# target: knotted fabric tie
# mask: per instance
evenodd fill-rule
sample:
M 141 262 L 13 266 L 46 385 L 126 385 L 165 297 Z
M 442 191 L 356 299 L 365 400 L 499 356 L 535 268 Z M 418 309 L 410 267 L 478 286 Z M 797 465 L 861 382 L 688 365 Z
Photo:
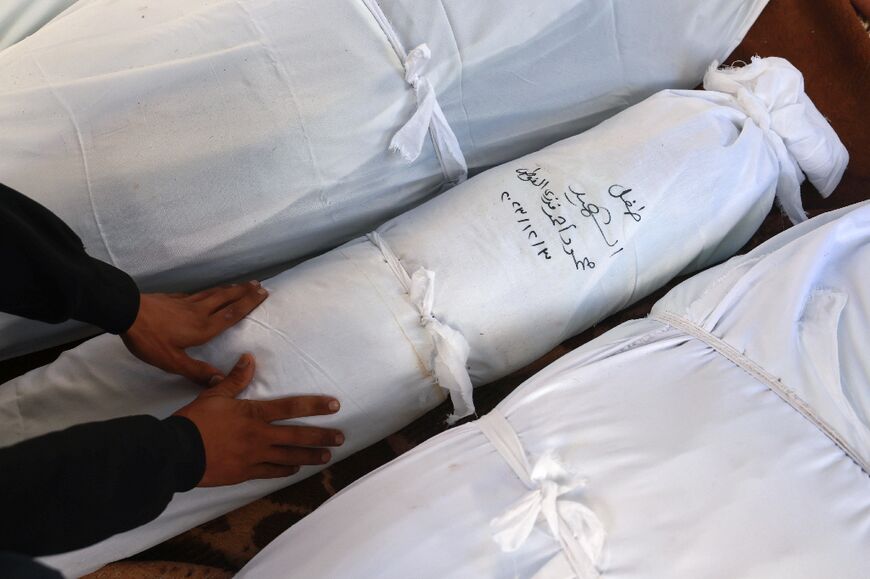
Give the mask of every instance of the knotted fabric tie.
M 478 426 L 520 479 L 531 490 L 502 515 L 492 520 L 491 525 L 494 540 L 504 552 L 515 552 L 525 543 L 538 521 L 543 518 L 550 533 L 559 542 L 567 564 L 578 579 L 592 579 L 600 576 L 596 565 L 601 556 L 606 536 L 606 532 L 599 518 L 586 505 L 561 497 L 586 485 L 586 480 L 572 475 L 560 462 L 554 453 L 545 454 L 530 468 L 518 437 L 512 427 L 496 409 L 476 422 Z M 552 567 L 548 564 L 536 577 L 541 577 Z
M 432 339 L 433 353 L 431 364 L 432 371 L 438 384 L 449 391 L 454 410 L 453 414 L 448 417 L 448 423 L 453 423 L 461 418 L 474 414 L 473 387 L 466 366 L 470 350 L 468 343 L 461 333 L 438 320 L 433 314 L 435 273 L 422 267 L 416 270 L 413 275 L 409 275 L 394 252 L 378 232 L 368 233 L 368 238 L 380 251 L 385 260 L 409 296 L 410 301 L 420 314 L 420 325 L 424 327 Z
M 434 88 L 422 71 L 432 56 L 429 47 L 424 43 L 407 52 L 397 34 L 376 0 L 363 0 L 364 5 L 368 8 L 384 33 L 405 69 L 405 81 L 413 88 L 417 103 L 417 108 L 413 115 L 392 137 L 389 148 L 408 162 L 416 160 L 420 155 L 427 132 L 431 137 L 445 177 L 449 182 L 456 183 L 464 181 L 467 177 L 467 164 L 455 134 L 449 125 L 437 99 Z
M 848 163 L 848 153 L 831 126 L 819 112 L 804 92 L 803 78 L 800 72 L 787 61 L 780 58 L 753 58 L 749 66 L 718 68 L 718 63 L 713 63 L 704 77 L 704 89 L 731 95 L 737 107 L 762 130 L 780 165 L 776 196 L 783 210 L 794 224 L 807 218 L 802 206 L 800 188 L 805 174 L 824 198 L 829 196 L 839 182 Z

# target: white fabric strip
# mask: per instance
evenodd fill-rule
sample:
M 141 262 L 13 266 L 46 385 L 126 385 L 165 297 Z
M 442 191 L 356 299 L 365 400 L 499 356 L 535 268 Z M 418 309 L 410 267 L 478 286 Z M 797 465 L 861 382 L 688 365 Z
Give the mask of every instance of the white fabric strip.
M 601 557 L 607 534 L 600 520 L 591 509 L 578 502 L 561 498 L 562 496 L 585 486 L 586 480 L 572 475 L 561 463 L 554 452 L 545 454 L 530 468 L 525 452 L 515 431 L 497 409 L 475 422 L 480 429 L 523 483 L 529 488 L 529 492 L 503 514 L 491 521 L 493 538 L 504 552 L 513 552 L 522 547 L 540 518 L 543 518 L 551 534 L 560 544 L 562 551 L 556 558 L 562 557 L 577 579 L 593 579 L 599 577 L 597 564 Z M 536 579 L 547 579 L 556 570 L 566 567 L 552 560 L 535 575 Z
M 859 454 L 825 421 L 815 413 L 809 405 L 779 379 L 768 372 L 762 367 L 727 343 L 695 324 L 670 312 L 664 312 L 649 315 L 649 317 L 676 329 L 703 342 L 766 386 L 811 422 L 827 436 L 848 456 L 868 474 L 870 474 L 870 465 L 861 459 Z
M 434 88 L 422 71 L 431 57 L 431 52 L 428 46 L 424 43 L 407 52 L 397 34 L 376 0 L 362 0 L 384 33 L 405 68 L 405 80 L 414 90 L 417 102 L 417 110 L 399 131 L 393 137 L 390 144 L 390 150 L 399 153 L 408 163 L 416 160 L 420 154 L 426 134 L 430 134 L 445 177 L 450 183 L 459 183 L 467 178 L 467 164 L 455 134 L 449 125 L 437 100 Z
M 470 350 L 469 344 L 461 333 L 436 319 L 432 313 L 434 304 L 434 272 L 421 267 L 415 271 L 413 275 L 409 275 L 398 258 L 383 238 L 375 231 L 366 236 L 378 249 L 408 295 L 411 302 L 420 313 L 420 324 L 428 331 L 433 343 L 433 358 L 431 364 L 432 371 L 438 384 L 449 391 L 455 412 L 447 419 L 451 424 L 460 419 L 474 414 L 473 388 L 466 364 Z
M 720 69 L 715 61 L 704 76 L 703 85 L 706 90 L 721 92 L 732 96 L 740 108 L 764 133 L 780 164 L 780 173 L 776 190 L 776 196 L 783 210 L 794 224 L 807 219 L 800 196 L 800 187 L 805 174 L 823 197 L 829 196 L 840 181 L 849 159 L 847 151 L 832 128 L 804 92 L 803 75 L 785 59 L 752 57 L 751 64 L 741 67 L 725 67 Z

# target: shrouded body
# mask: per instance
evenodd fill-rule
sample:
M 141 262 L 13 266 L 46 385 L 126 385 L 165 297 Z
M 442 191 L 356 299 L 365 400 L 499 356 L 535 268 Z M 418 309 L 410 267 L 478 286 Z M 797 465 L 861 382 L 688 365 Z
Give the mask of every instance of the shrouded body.
M 858 579 L 866 576 L 870 550 L 870 370 L 866 350 L 870 321 L 865 304 L 870 296 L 864 273 L 870 265 L 870 204 L 866 203 L 813 219 L 728 262 L 682 283 L 654 306 L 651 319 L 627 322 L 559 360 L 526 382 L 481 420 L 449 430 L 351 485 L 270 544 L 241 571 L 239 577 L 318 576 L 335 578 L 466 577 L 631 577 L 789 579 L 833 576 Z M 547 500 L 554 500 L 553 516 L 547 512 Z
M 420 203 L 460 176 L 441 167 L 447 151 L 437 151 L 426 132 L 427 94 L 434 96 L 472 172 L 500 164 L 588 128 L 663 88 L 693 88 L 711 60 L 723 60 L 742 38 L 766 2 L 761 0 L 549 1 L 533 3 L 384 1 L 184 0 L 150 3 L 80 0 L 71 9 L 32 36 L 0 53 L 0 180 L 51 209 L 75 230 L 91 254 L 128 272 L 148 291 L 192 290 L 247 275 L 261 275 L 351 239 Z M 13 356 L 60 341 L 63 332 L 85 331 L 74 323 L 60 328 L 0 315 L 0 357 Z M 411 163 L 389 150 L 391 138 L 421 110 L 420 155 Z M 429 61 L 404 62 L 374 16 L 382 13 L 405 51 L 426 43 Z
M 436 198 L 384 224 L 376 231 L 265 281 L 271 297 L 248 318 L 195 354 L 223 368 L 242 351 L 252 351 L 258 359 L 258 375 L 243 396 L 266 399 L 304 393 L 325 393 L 341 399 L 342 411 L 336 416 L 311 419 L 311 423 L 341 427 L 348 442 L 335 453 L 337 459 L 387 436 L 450 395 L 458 417 L 474 412 L 470 390 L 528 364 L 566 338 L 653 291 L 675 275 L 725 260 L 750 238 L 778 195 L 784 160 L 772 150 L 777 134 L 757 126 L 730 94 L 699 91 L 663 91 L 587 132 L 472 178 Z M 103 335 L 63 354 L 56 362 L 6 384 L 0 391 L 1 445 L 71 424 L 133 413 L 167 415 L 189 401 L 198 388 L 148 366 L 128 354 L 118 338 Z M 158 520 L 81 551 L 49 559 L 66 570 L 79 573 L 135 552 L 313 472 L 309 467 L 291 479 L 253 482 L 226 488 L 199 489 L 177 496 Z M 837 183 L 846 155 L 830 128 L 816 134 L 818 157 L 808 173 L 816 182 Z M 748 72 L 766 77 L 765 88 L 778 87 L 780 75 L 801 77 L 786 61 L 774 59 L 755 62 Z M 794 83 L 782 83 L 777 107 L 799 100 Z M 809 120 L 819 115 L 814 108 L 802 109 Z M 712 70 L 707 77 L 737 73 Z

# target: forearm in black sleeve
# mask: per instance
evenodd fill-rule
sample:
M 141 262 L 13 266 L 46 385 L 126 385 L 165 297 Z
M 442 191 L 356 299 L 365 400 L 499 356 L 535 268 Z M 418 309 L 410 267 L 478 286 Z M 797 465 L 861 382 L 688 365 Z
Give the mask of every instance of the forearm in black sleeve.
M 4 269 L 3 280 L 0 284 L 0 311 L 52 323 L 73 319 L 93 324 L 111 333 L 121 333 L 132 325 L 139 308 L 139 291 L 134 281 L 127 274 L 112 266 L 87 255 L 80 239 L 68 226 L 48 209 L 10 188 L 0 184 L 0 261 Z
M 103 422 L 83 424 L 28 440 L 0 450 L 0 551 L 10 551 L 37 556 L 69 551 L 84 547 L 152 520 L 164 510 L 174 493 L 189 490 L 199 482 L 205 470 L 205 455 L 201 437 L 195 425 L 186 418 L 174 416 L 162 421 L 150 416 L 132 416 Z

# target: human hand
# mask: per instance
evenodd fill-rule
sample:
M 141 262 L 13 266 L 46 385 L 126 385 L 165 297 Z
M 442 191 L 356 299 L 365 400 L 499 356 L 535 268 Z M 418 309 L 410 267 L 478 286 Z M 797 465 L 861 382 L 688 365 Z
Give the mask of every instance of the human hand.
M 143 361 L 168 372 L 181 375 L 201 385 L 215 384 L 224 378 L 222 373 L 211 364 L 191 358 L 184 349 L 204 344 L 244 318 L 268 297 L 268 293 L 256 280 L 247 283 L 209 289 L 191 295 L 183 294 L 141 294 L 138 314 L 133 324 L 121 337 L 129 351 Z
M 345 437 L 339 430 L 298 425 L 281 426 L 270 424 L 275 421 L 309 416 L 334 414 L 341 407 L 335 398 L 324 396 L 300 396 L 264 401 L 240 400 L 235 398 L 253 379 L 255 363 L 252 354 L 244 354 L 223 381 L 201 392 L 195 400 L 175 413 L 194 422 L 202 437 L 206 458 L 205 472 L 198 486 L 206 487 L 240 483 L 252 479 L 287 477 L 298 472 L 300 465 L 318 465 L 326 463 L 331 459 L 331 452 L 324 447 L 342 445 Z

